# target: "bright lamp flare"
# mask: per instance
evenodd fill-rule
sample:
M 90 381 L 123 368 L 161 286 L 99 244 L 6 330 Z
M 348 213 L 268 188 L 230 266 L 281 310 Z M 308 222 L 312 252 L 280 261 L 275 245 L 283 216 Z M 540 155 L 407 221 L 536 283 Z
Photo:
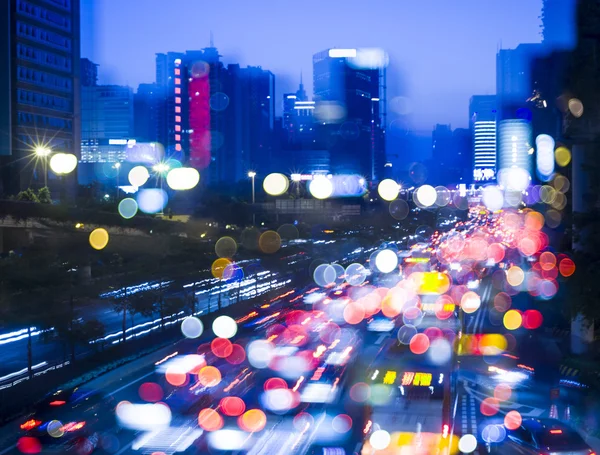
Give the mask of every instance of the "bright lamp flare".
M 197 186 L 200 180 L 200 174 L 196 169 L 192 168 L 186 168 L 183 167 L 179 168 L 175 168 L 170 170 L 166 178 L 167 184 L 171 189 L 180 191 L 189 190 Z
M 394 180 L 390 179 L 384 179 L 379 183 L 378 188 L 378 193 L 381 198 L 386 201 L 392 201 L 396 199 L 398 195 L 400 190 L 400 186 Z
M 279 173 L 274 173 L 267 175 L 263 182 L 263 188 L 266 193 L 272 196 L 278 196 L 283 194 L 287 191 L 289 186 L 289 182 L 288 178 L 284 175 Z
M 309 190 L 313 197 L 317 199 L 325 199 L 331 196 L 333 192 L 333 185 L 330 179 L 324 176 L 316 176 L 311 182 L 309 186 Z
M 74 154 L 60 153 L 56 153 L 51 157 L 50 162 L 50 169 L 57 174 L 61 175 L 68 174 L 76 168 L 77 164 L 77 158 Z
M 150 177 L 149 172 L 147 168 L 143 166 L 136 166 L 130 170 L 128 175 L 128 179 L 131 185 L 135 187 L 140 187 L 146 183 Z

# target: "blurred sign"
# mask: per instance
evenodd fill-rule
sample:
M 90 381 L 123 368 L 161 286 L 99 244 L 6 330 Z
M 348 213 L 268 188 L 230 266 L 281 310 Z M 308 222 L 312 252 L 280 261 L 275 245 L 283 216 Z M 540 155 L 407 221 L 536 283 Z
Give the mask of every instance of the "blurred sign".
M 416 372 L 405 372 L 402 378 L 401 386 L 421 386 L 428 387 L 431 385 L 432 377 L 432 373 Z

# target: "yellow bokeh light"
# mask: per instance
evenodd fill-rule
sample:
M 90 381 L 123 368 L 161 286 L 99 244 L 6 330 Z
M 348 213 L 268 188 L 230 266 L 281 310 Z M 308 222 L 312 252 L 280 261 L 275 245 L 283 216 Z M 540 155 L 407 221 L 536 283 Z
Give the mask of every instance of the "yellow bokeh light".
M 262 233 L 259 239 L 259 247 L 261 251 L 268 254 L 272 254 L 276 252 L 281 246 L 281 238 L 277 232 L 273 231 L 266 231 Z
M 516 310 L 510 310 L 505 313 L 503 320 L 504 325 L 507 330 L 516 330 L 521 326 L 522 322 L 522 315 Z
M 289 182 L 288 177 L 284 175 L 279 173 L 274 173 L 267 175 L 263 182 L 263 188 L 268 195 L 274 196 L 278 196 L 283 194 L 287 191 L 289 186 Z
M 396 199 L 400 191 L 400 187 L 394 180 L 390 179 L 384 179 L 379 183 L 378 188 L 378 193 L 381 198 L 386 201 L 392 201 Z
M 211 270 L 212 275 L 216 278 L 222 279 L 225 270 L 230 264 L 231 266 L 231 261 L 225 258 L 221 258 L 217 259 L 212 263 Z
M 107 246 L 109 239 L 109 235 L 105 228 L 97 228 L 90 233 L 89 238 L 89 242 L 92 247 L 97 250 L 102 250 Z
M 571 159 L 571 153 L 569 149 L 563 146 L 559 147 L 555 150 L 555 160 L 558 165 L 562 167 L 565 167 L 570 163 Z
M 479 348 L 481 352 L 485 355 L 500 355 L 507 349 L 508 343 L 506 339 L 503 335 L 499 334 L 484 334 L 481 338 L 479 344 Z
M 524 280 L 525 275 L 523 271 L 520 267 L 516 266 L 512 266 L 507 270 L 506 275 L 507 281 L 511 286 L 516 287 L 522 284 Z

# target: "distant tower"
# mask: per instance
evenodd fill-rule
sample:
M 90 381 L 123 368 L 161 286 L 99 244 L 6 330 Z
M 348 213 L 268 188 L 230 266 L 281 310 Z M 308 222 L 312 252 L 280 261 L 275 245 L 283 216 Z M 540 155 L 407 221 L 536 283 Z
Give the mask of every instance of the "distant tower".
M 543 44 L 549 46 L 554 50 L 565 50 L 572 49 L 576 43 L 576 20 L 575 15 L 577 0 L 543 0 L 542 10 L 540 18 L 542 22 L 541 29 L 542 40 Z

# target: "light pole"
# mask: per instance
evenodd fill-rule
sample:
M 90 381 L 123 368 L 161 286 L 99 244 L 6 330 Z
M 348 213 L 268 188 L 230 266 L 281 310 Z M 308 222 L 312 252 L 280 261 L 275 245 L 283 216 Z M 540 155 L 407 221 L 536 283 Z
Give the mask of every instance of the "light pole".
M 254 206 L 255 202 L 255 182 L 256 172 L 254 171 L 249 171 L 247 175 L 251 178 L 252 191 L 252 195 L 253 215 L 253 227 L 255 224 L 255 210 Z
M 118 203 L 119 195 L 119 177 L 121 164 L 122 163 L 118 162 L 114 164 L 114 168 L 117 170 L 116 181 L 116 199 Z
M 152 169 L 159 174 L 161 193 L 163 189 L 163 175 L 169 171 L 170 170 L 170 166 L 164 162 L 160 162 L 160 163 L 155 164 Z M 164 216 L 164 206 L 161 210 L 160 214 Z
M 48 157 L 51 153 L 52 152 L 50 148 L 42 146 L 40 146 L 35 148 L 35 155 L 39 158 L 43 160 L 44 174 L 44 186 L 47 187 L 48 163 Z

